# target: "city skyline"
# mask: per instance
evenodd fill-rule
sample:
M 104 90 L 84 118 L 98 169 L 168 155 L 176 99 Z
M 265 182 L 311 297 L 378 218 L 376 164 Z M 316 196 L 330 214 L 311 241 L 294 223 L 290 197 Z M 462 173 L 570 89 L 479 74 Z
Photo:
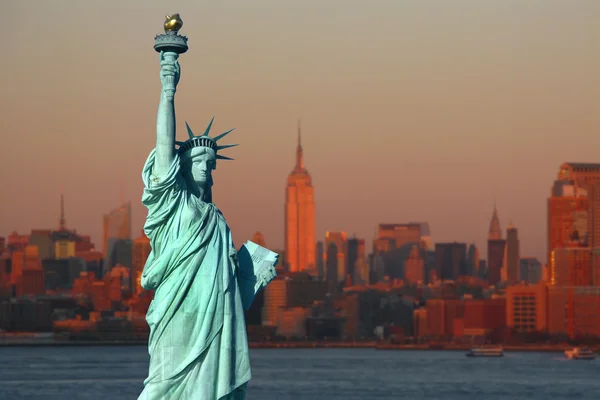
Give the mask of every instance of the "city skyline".
M 598 161 L 594 150 L 600 143 L 600 81 L 600 28 L 595 22 L 600 15 L 600 3 L 593 1 L 520 3 L 459 1 L 434 7 L 413 1 L 393 5 L 383 1 L 365 5 L 350 3 L 283 5 L 273 1 L 259 1 L 251 8 L 181 2 L 173 5 L 185 20 L 182 33 L 190 37 L 190 52 L 181 58 L 182 80 L 177 97 L 179 138 L 184 134 L 184 120 L 195 126 L 215 114 L 215 127 L 236 127 L 236 141 L 241 145 L 230 154 L 237 160 L 215 170 L 215 201 L 232 227 L 238 245 L 260 230 L 270 248 L 283 249 L 283 209 L 286 177 L 293 168 L 296 120 L 302 118 L 305 159 L 315 186 L 317 240 L 323 240 L 326 231 L 344 231 L 370 241 L 378 223 L 429 221 L 434 242 L 474 242 L 482 252 L 486 247 L 487 229 L 495 200 L 503 228 L 511 221 L 519 230 L 521 255 L 546 260 L 546 202 L 560 163 Z M 67 227 L 91 235 L 96 246 L 101 248 L 102 216 L 119 205 L 121 180 L 133 209 L 132 233 L 135 238 L 143 223 L 141 168 L 155 141 L 154 126 L 159 89 L 158 62 L 151 42 L 161 27 L 164 3 L 151 1 L 130 4 L 132 13 L 115 2 L 87 5 L 72 3 L 7 5 L 0 30 L 14 39 L 0 44 L 0 49 L 14 61 L 4 65 L 4 89 L 0 102 L 0 130 L 8 141 L 2 152 L 4 195 L 0 204 L 1 235 L 57 226 L 60 194 L 64 186 Z M 73 25 L 57 24 L 66 15 L 72 15 Z M 127 24 L 118 21 L 127 13 Z
M 62 231 L 69 231 L 76 232 L 80 235 L 89 236 L 92 242 L 95 246 L 95 250 L 106 255 L 107 251 L 107 235 L 106 226 L 109 222 L 112 214 L 126 211 L 127 219 L 118 223 L 118 227 L 110 228 L 125 230 L 117 235 L 122 235 L 121 239 L 127 239 L 136 240 L 141 239 L 146 240 L 147 238 L 143 231 L 143 225 L 138 234 L 134 233 L 131 228 L 131 212 L 132 204 L 130 200 L 125 201 L 121 198 L 121 204 L 109 212 L 103 215 L 103 225 L 101 244 L 97 243 L 92 235 L 75 227 L 68 225 L 64 205 L 64 194 L 60 195 L 60 209 L 57 228 L 47 227 L 32 227 L 25 231 L 14 231 L 4 234 L 0 231 L 0 237 L 7 239 L 11 234 L 16 233 L 27 236 L 31 232 L 48 230 L 57 232 Z M 462 242 L 457 240 L 439 241 L 432 241 L 429 231 L 429 222 L 385 222 L 376 224 L 376 229 L 381 230 L 383 226 L 390 225 L 419 225 L 426 224 L 427 233 L 419 239 L 423 241 L 426 237 L 429 244 L 423 242 L 423 247 L 432 249 L 437 244 L 464 244 L 469 246 L 474 244 L 479 251 L 488 250 L 488 257 L 483 259 L 489 264 L 489 241 L 502 242 L 501 246 L 503 250 L 508 240 L 511 233 L 515 234 L 518 229 L 511 220 L 508 225 L 505 231 L 502 230 L 498 215 L 496 204 L 494 204 L 492 215 L 490 219 L 486 247 L 484 248 L 477 247 L 476 243 Z M 315 241 L 315 248 L 311 250 L 305 249 L 307 251 L 318 252 L 317 248 L 319 243 L 324 244 L 327 249 L 328 237 L 331 234 L 344 236 L 344 243 L 349 239 L 355 239 L 367 242 L 367 239 L 358 237 L 354 234 L 348 235 L 348 231 L 339 231 L 327 230 L 323 238 L 317 237 Z M 302 157 L 302 147 L 300 143 L 300 128 L 298 128 L 298 145 L 296 153 L 296 168 L 303 167 Z M 292 272 L 303 271 L 308 271 L 315 272 L 316 264 L 308 264 L 304 266 L 298 265 L 292 268 Z M 255 231 L 252 236 L 253 241 L 259 240 L 262 245 L 266 245 L 263 233 L 259 231 Z M 374 239 L 379 238 L 379 234 L 375 234 L 372 239 L 368 241 L 370 245 L 368 253 L 375 249 Z M 544 264 L 545 260 L 530 256 L 517 255 L 517 259 L 527 259 L 531 258 L 536 259 Z M 560 165 L 559 180 L 564 172 L 564 167 L 573 163 L 564 163 Z M 288 178 L 288 184 L 295 176 L 295 169 Z M 274 248 L 278 251 L 283 251 L 283 248 Z M 288 203 L 285 204 L 287 214 Z M 518 248 L 519 239 L 516 239 Z M 388 251 L 379 249 L 378 252 L 383 251 Z M 286 230 L 284 225 L 284 236 Z M 589 164 L 592 165 L 600 165 L 600 164 Z M 312 197 L 312 186 L 311 193 L 310 197 Z M 310 239 L 310 231 L 308 236 Z

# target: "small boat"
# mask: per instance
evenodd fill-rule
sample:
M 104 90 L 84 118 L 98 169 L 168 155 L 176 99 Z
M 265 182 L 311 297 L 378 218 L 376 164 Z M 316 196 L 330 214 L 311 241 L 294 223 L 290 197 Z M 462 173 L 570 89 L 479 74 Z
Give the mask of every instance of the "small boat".
M 474 347 L 468 352 L 466 354 L 467 357 L 503 357 L 503 346 L 481 346 L 479 347 Z
M 576 347 L 571 350 L 567 350 L 564 352 L 566 357 L 569 359 L 578 360 L 592 360 L 596 358 L 595 352 L 586 347 L 578 348 L 580 347 Z

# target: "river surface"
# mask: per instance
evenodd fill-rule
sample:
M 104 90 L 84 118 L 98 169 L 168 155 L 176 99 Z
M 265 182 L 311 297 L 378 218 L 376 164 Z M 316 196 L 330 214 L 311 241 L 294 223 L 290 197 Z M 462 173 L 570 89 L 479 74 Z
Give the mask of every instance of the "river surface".
M 410 351 L 363 349 L 251 349 L 253 376 L 248 389 L 248 400 L 283 400 L 287 399 L 336 400 L 406 399 L 413 400 L 468 400 L 472 399 L 495 400 L 532 399 L 536 400 L 559 399 L 600 399 L 600 359 L 589 361 L 566 361 L 560 353 L 507 352 L 503 358 L 469 358 L 459 351 Z M 145 346 L 100 346 L 92 347 L 0 347 L 0 399 L 61 400 L 124 400 L 136 399 L 141 390 L 148 366 L 148 357 Z

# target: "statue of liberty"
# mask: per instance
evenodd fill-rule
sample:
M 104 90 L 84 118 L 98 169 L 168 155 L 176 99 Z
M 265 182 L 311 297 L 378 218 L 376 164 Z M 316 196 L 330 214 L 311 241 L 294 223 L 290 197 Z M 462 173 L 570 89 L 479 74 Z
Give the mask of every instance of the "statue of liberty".
M 155 292 L 146 317 L 150 330 L 149 343 L 150 365 L 139 400 L 197 400 L 244 400 L 251 373 L 244 312 L 251 304 L 256 292 L 268 284 L 275 276 L 276 254 L 251 242 L 247 242 L 238 253 L 235 249 L 230 230 L 224 217 L 212 201 L 212 173 L 219 159 L 231 159 L 219 154 L 220 150 L 234 146 L 217 144 L 229 131 L 214 137 L 209 137 L 212 120 L 203 134 L 196 137 L 186 122 L 189 138 L 183 142 L 176 141 L 176 124 L 174 102 L 175 89 L 180 77 L 180 68 L 175 51 L 160 51 L 160 59 L 162 88 L 158 110 L 156 146 L 149 154 L 142 173 L 144 188 L 142 203 L 149 209 L 144 229 L 151 242 L 152 249 L 142 273 L 141 284 L 144 289 Z

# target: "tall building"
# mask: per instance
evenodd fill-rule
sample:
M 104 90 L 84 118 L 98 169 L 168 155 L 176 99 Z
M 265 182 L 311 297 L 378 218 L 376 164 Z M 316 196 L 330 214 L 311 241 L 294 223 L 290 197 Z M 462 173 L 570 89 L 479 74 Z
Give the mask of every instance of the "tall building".
M 61 196 L 59 226 L 57 231 L 52 232 L 51 236 L 51 240 L 54 244 L 53 253 L 54 258 L 59 259 L 63 259 L 75 257 L 76 253 L 76 243 L 78 239 L 76 232 L 71 230 L 67 229 L 66 224 L 64 201 L 64 197 L 61 193 Z
M 469 245 L 467 253 L 467 275 L 475 277 L 480 277 L 479 268 L 480 270 L 480 265 L 479 251 L 474 243 Z
M 548 203 L 548 260 L 551 261 L 551 252 L 555 249 L 565 247 L 600 247 L 600 183 L 600 163 L 578 163 L 568 162 L 561 165 L 556 179 L 553 185 Z
M 460 276 L 465 275 L 467 264 L 467 251 L 466 244 L 454 242 L 455 243 L 435 243 L 435 266 L 437 275 L 442 281 L 451 280 L 455 280 Z
M 131 202 L 126 202 L 119 207 L 104 215 L 103 218 L 103 247 L 105 262 L 105 273 L 117 264 L 131 266 L 131 248 L 132 244 L 131 219 Z
M 548 245 L 549 317 L 548 329 L 550 333 L 566 333 L 571 337 L 600 335 L 600 242 L 600 164 L 586 163 L 563 163 L 552 188 L 551 195 L 548 200 Z
M 288 177 L 286 192 L 284 227 L 285 233 L 285 256 L 287 271 L 296 272 L 308 270 L 312 271 L 316 270 L 315 212 L 314 193 L 311 177 L 304 165 L 303 152 L 301 141 L 301 128 L 298 124 L 298 141 L 296 155 L 296 165 Z
M 507 279 L 509 283 L 514 284 L 520 281 L 519 274 L 520 270 L 520 252 L 518 234 L 517 228 L 510 223 L 507 229 L 506 248 L 506 259 Z
M 105 260 L 105 269 L 104 273 L 108 272 L 112 268 L 116 266 L 121 266 L 131 268 L 132 264 L 132 251 L 133 241 L 130 239 L 123 239 L 111 238 L 108 242 L 108 246 L 109 250 L 107 253 Z
M 548 257 L 549 263 L 552 258 L 552 252 L 557 249 L 564 248 L 587 246 L 588 242 L 588 191 L 571 180 L 556 180 L 553 185 L 550 196 L 548 200 L 548 220 L 547 224 L 548 240 Z
M 563 248 L 555 249 L 552 253 L 552 259 L 550 265 L 550 284 L 553 286 L 600 286 L 600 256 L 587 246 L 580 248 Z
M 497 240 L 502 239 L 502 233 L 499 219 L 496 206 L 494 203 L 494 208 L 492 217 L 490 221 L 489 231 L 488 236 L 488 240 Z
M 103 216 L 103 248 L 105 257 L 109 251 L 108 247 L 109 247 L 108 243 L 110 239 L 125 239 L 131 240 L 132 236 L 131 227 L 131 202 L 126 202 L 119 207 L 111 211 Z
M 487 264 L 487 260 L 480 259 L 479 261 L 478 276 L 481 279 L 487 280 L 488 271 Z
M 502 281 L 502 273 L 505 263 L 506 245 L 506 241 L 503 239 L 499 239 L 495 240 L 488 240 L 488 250 L 487 271 L 488 285 L 496 285 Z
M 318 275 L 320 279 L 324 279 L 325 275 L 325 260 L 326 258 L 324 242 L 320 241 L 318 241 L 316 245 L 316 260 Z
M 561 165 L 557 178 L 560 181 L 570 181 L 575 185 L 579 187 L 587 188 L 592 184 L 600 181 L 600 163 L 582 163 L 566 162 Z
M 405 270 L 404 274 L 407 281 L 414 284 L 422 284 L 425 280 L 425 263 L 421 254 L 422 252 L 418 245 L 413 245 L 409 255 L 405 262 Z
M 573 285 L 597 285 L 598 276 L 600 272 L 596 258 L 593 254 L 596 248 L 600 247 L 600 164 L 584 163 L 563 163 L 554 182 L 548 202 L 548 265 L 549 281 L 555 285 L 564 285 L 568 282 Z
M 536 284 L 542 281 L 543 276 L 543 267 L 541 262 L 537 258 L 533 257 L 521 257 L 520 262 L 520 267 L 519 278 L 520 282 L 531 284 Z
M 325 247 L 327 249 L 325 265 L 328 269 L 330 265 L 329 260 L 331 255 L 329 251 L 331 242 L 335 244 L 337 251 L 336 260 L 337 258 L 337 270 L 336 275 L 339 282 L 344 282 L 348 273 L 347 268 L 348 244 L 348 240 L 346 232 L 326 232 Z M 327 277 L 333 276 L 329 272 L 325 272 Z
M 366 285 L 370 284 L 370 267 L 368 258 L 366 255 L 363 257 L 358 259 L 355 265 L 354 275 L 353 279 L 355 285 Z
M 385 281 L 385 264 L 382 255 L 374 253 L 369 254 L 370 276 L 370 283 L 377 283 Z
M 356 273 L 356 266 L 358 261 L 362 260 L 366 257 L 365 248 L 365 240 L 354 237 L 347 241 L 347 252 L 346 271 L 346 275 L 351 277 L 352 283 L 355 284 L 354 280 Z
M 506 241 L 502 239 L 502 233 L 496 206 L 494 205 L 493 215 L 490 222 L 488 238 L 487 253 L 487 271 L 488 283 L 491 285 L 495 285 L 501 282 L 503 265 L 504 265 L 505 249 Z
M 325 267 L 325 280 L 327 283 L 329 292 L 335 292 L 339 286 L 340 277 L 338 275 L 338 248 L 335 242 L 331 241 L 333 242 L 329 242 L 327 246 Z

